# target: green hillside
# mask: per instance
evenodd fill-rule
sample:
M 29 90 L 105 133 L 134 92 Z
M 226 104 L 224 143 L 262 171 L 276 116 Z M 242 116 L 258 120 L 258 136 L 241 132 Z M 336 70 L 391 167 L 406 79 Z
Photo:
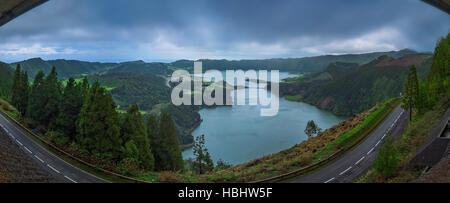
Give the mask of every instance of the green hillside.
M 422 54 L 405 55 L 397 59 L 387 56 L 382 56 L 375 60 L 367 64 L 360 66 L 356 64 L 342 63 L 333 63 L 323 70 L 315 73 L 309 74 L 304 77 L 291 80 L 280 84 L 280 92 L 281 96 L 297 96 L 298 100 L 318 106 L 319 108 L 329 110 L 338 115 L 350 116 L 355 113 L 359 113 L 372 107 L 377 103 L 393 97 L 398 97 L 403 90 L 404 83 L 409 70 L 410 65 L 415 64 L 418 70 L 419 77 L 424 79 L 429 69 L 431 62 L 430 55 Z
M 141 72 L 153 74 L 162 76 L 166 76 L 172 73 L 172 71 L 168 68 L 166 64 L 162 63 L 146 63 L 143 61 L 133 61 L 131 62 L 126 62 L 118 64 L 117 64 L 110 70 L 107 72 Z
M 88 62 L 73 60 L 66 60 L 62 59 L 54 60 L 50 60 L 46 61 L 40 58 L 33 58 L 27 60 L 10 64 L 10 65 L 14 70 L 19 63 L 21 66 L 22 70 L 27 71 L 30 79 L 33 79 L 36 74 L 41 70 L 43 70 L 45 74 L 49 74 L 54 65 L 58 74 L 58 77 L 62 79 L 66 79 L 70 77 L 79 77 L 83 76 L 87 74 L 105 71 L 115 66 L 117 64 L 111 63 Z

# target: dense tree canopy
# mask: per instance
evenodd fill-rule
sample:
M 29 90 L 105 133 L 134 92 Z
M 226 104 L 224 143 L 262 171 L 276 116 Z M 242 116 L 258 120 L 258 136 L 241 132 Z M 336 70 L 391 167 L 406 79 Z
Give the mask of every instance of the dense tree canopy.
M 87 94 L 85 101 L 81 109 L 80 115 L 77 123 L 78 129 L 77 141 L 80 143 L 81 147 L 98 156 L 103 157 L 108 157 L 118 159 L 120 154 L 122 141 L 120 138 L 119 115 L 116 111 L 116 106 L 110 94 L 107 94 L 104 88 L 100 87 L 99 83 L 94 83 Z

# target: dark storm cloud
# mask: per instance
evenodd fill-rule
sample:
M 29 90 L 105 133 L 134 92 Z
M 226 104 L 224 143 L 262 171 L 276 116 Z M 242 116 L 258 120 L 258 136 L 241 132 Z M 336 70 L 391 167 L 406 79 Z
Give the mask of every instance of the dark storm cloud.
M 47 58 L 71 58 L 89 60 L 173 59 L 186 58 L 194 59 L 203 58 L 227 58 L 231 59 L 250 58 L 295 57 L 323 54 L 354 53 L 412 48 L 421 51 L 432 51 L 437 39 L 447 33 L 450 27 L 450 19 L 448 15 L 418 0 L 327 0 L 304 1 L 296 0 L 162 0 L 76 0 L 52 0 L 14 20 L 0 29 L 0 60 L 16 60 L 36 56 Z

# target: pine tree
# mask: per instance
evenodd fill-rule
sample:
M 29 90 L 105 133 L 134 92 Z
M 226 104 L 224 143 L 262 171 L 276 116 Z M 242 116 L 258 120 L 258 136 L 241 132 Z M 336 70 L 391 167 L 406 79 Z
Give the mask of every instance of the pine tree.
M 21 68 L 20 64 L 18 64 L 15 70 L 13 78 L 13 82 L 11 92 L 12 96 L 11 99 L 12 105 L 18 107 L 19 104 L 21 99 L 21 80 L 22 76 L 21 78 L 22 71 L 21 73 Z
M 20 102 L 18 106 L 22 116 L 25 116 L 28 104 L 29 98 L 29 83 L 28 76 L 27 72 L 25 72 L 21 74 L 21 97 Z
M 47 100 L 46 96 L 44 94 L 44 78 L 45 76 L 43 71 L 39 71 L 35 77 L 35 78 L 31 87 L 30 93 L 29 96 L 29 102 L 27 110 L 27 117 L 38 123 L 38 124 L 43 122 L 42 115 L 44 115 L 45 107 Z
M 133 104 L 128 110 L 123 123 L 122 128 L 122 138 L 125 143 L 129 143 L 136 146 L 137 150 L 137 157 L 141 167 L 147 170 L 154 170 L 154 158 L 151 149 L 147 132 L 147 129 L 145 125 L 141 114 L 137 105 Z M 123 157 L 126 158 L 136 158 L 134 157 Z
M 405 85 L 405 93 L 403 96 L 403 103 L 402 108 L 407 109 L 409 109 L 410 113 L 410 120 L 412 120 L 412 111 L 413 109 L 417 109 L 421 106 L 419 102 L 420 100 L 419 83 L 415 66 L 413 65 L 412 65 L 408 74 L 408 78 Z
M 198 172 L 198 174 L 203 174 L 214 169 L 214 165 L 212 161 L 209 153 L 207 148 L 206 148 L 204 135 L 199 135 L 201 136 L 196 137 L 193 149 L 194 155 L 196 157 L 194 162 L 193 165 L 194 170 Z
M 116 106 L 110 94 L 108 94 L 104 88 L 100 87 L 100 83 L 95 82 L 89 90 L 80 112 L 79 119 L 77 123 L 78 130 L 77 139 L 76 137 L 77 142 L 83 149 L 87 150 L 93 154 L 99 156 L 112 158 L 118 160 L 120 157 L 122 142 L 120 138 L 119 116 L 116 110 Z
M 62 132 L 63 132 L 64 136 L 68 137 L 72 142 L 75 138 L 76 132 L 76 122 L 78 119 L 79 113 L 83 104 L 82 85 L 81 83 L 77 84 L 73 78 L 70 78 L 67 83 L 66 87 L 64 89 L 59 106 L 59 114 L 56 123 L 57 127 L 56 128 Z
M 168 153 L 167 152 L 163 150 L 167 148 L 167 142 L 164 142 L 164 138 L 163 140 L 161 136 L 160 138 L 159 128 L 159 124 L 157 119 L 155 115 L 151 114 L 148 119 L 147 129 L 148 131 L 148 136 L 152 152 L 154 157 L 155 163 L 155 170 L 160 171 L 164 170 L 168 164 L 167 163 L 168 158 Z
M 28 93 L 29 89 L 28 76 L 26 72 L 22 72 L 20 64 L 18 64 L 15 71 L 13 78 L 13 81 L 11 93 L 11 100 L 12 104 L 16 107 L 23 117 L 26 113 L 27 108 L 28 104 Z
M 180 147 L 178 137 L 176 131 L 175 125 L 171 116 L 168 112 L 164 111 L 161 115 L 159 131 L 159 139 L 161 139 L 161 148 L 158 154 L 162 162 L 160 170 L 171 170 L 176 171 L 183 170 L 184 164 L 183 166 L 183 161 Z
M 46 78 L 44 84 L 44 91 L 43 93 L 46 97 L 46 103 L 44 108 L 45 110 L 42 116 L 43 116 L 42 123 L 43 125 L 50 129 L 54 129 L 56 125 L 56 119 L 58 115 L 59 106 L 61 95 L 62 84 L 58 81 L 57 74 L 55 67 L 53 67 L 51 72 Z

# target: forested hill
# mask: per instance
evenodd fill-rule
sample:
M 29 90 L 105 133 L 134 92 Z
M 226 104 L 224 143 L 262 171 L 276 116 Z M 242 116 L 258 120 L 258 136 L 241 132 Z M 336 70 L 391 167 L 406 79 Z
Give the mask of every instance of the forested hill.
M 112 69 L 107 72 L 114 72 L 118 73 L 125 72 L 141 72 L 162 76 L 166 76 L 172 73 L 172 71 L 168 68 L 166 64 L 162 63 L 155 62 L 153 63 L 147 63 L 143 61 L 133 61 L 129 62 L 126 62 L 115 65 Z
M 50 60 L 46 61 L 40 58 L 34 58 L 14 63 L 10 64 L 11 68 L 15 69 L 18 63 L 21 65 L 22 70 L 27 72 L 30 79 L 33 79 L 37 73 L 41 70 L 46 74 L 50 73 L 53 66 L 55 67 L 59 78 L 64 79 L 71 77 L 77 78 L 92 73 L 105 71 L 117 65 L 118 64 L 110 63 L 89 62 L 74 60 L 66 60 L 62 59 L 54 60 Z
M 295 95 L 298 100 L 318 106 L 319 108 L 329 110 L 338 115 L 343 115 L 348 116 L 353 114 L 362 112 L 373 106 L 377 103 L 393 97 L 398 97 L 402 91 L 411 65 L 416 65 L 419 78 L 424 79 L 428 72 L 431 64 L 431 55 L 425 54 L 414 54 L 401 57 L 397 59 L 387 56 L 382 56 L 374 60 L 367 64 L 359 66 L 357 64 L 341 63 L 333 63 L 321 71 L 309 74 L 301 78 L 288 80 L 280 86 L 280 96 Z
M 365 64 L 384 55 L 397 58 L 410 54 L 414 54 L 417 52 L 407 49 L 398 51 L 382 52 L 378 52 L 362 54 L 331 55 L 318 56 L 314 57 L 297 58 L 277 59 L 251 60 L 218 60 L 202 59 L 204 69 L 216 69 L 220 70 L 231 69 L 273 69 L 288 72 L 298 72 L 302 73 L 307 72 L 315 72 L 321 70 L 331 63 L 340 62 L 363 64 Z M 192 69 L 194 61 L 188 60 L 181 60 L 168 64 L 168 65 L 173 67 L 187 69 Z
M 30 79 L 33 79 L 37 73 L 41 70 L 43 70 L 45 74 L 48 74 L 51 70 L 53 66 L 55 67 L 59 78 L 64 79 L 71 77 L 78 78 L 86 76 L 90 74 L 98 73 L 113 72 L 144 72 L 153 74 L 166 76 L 171 72 L 167 65 L 163 63 L 146 63 L 142 61 L 134 61 L 119 63 L 110 63 L 90 62 L 74 60 L 66 60 L 62 59 L 54 60 L 49 60 L 47 61 L 40 58 L 33 58 L 23 61 L 17 62 L 10 64 L 11 68 L 15 69 L 17 67 L 17 63 L 21 65 L 22 70 L 27 71 Z

